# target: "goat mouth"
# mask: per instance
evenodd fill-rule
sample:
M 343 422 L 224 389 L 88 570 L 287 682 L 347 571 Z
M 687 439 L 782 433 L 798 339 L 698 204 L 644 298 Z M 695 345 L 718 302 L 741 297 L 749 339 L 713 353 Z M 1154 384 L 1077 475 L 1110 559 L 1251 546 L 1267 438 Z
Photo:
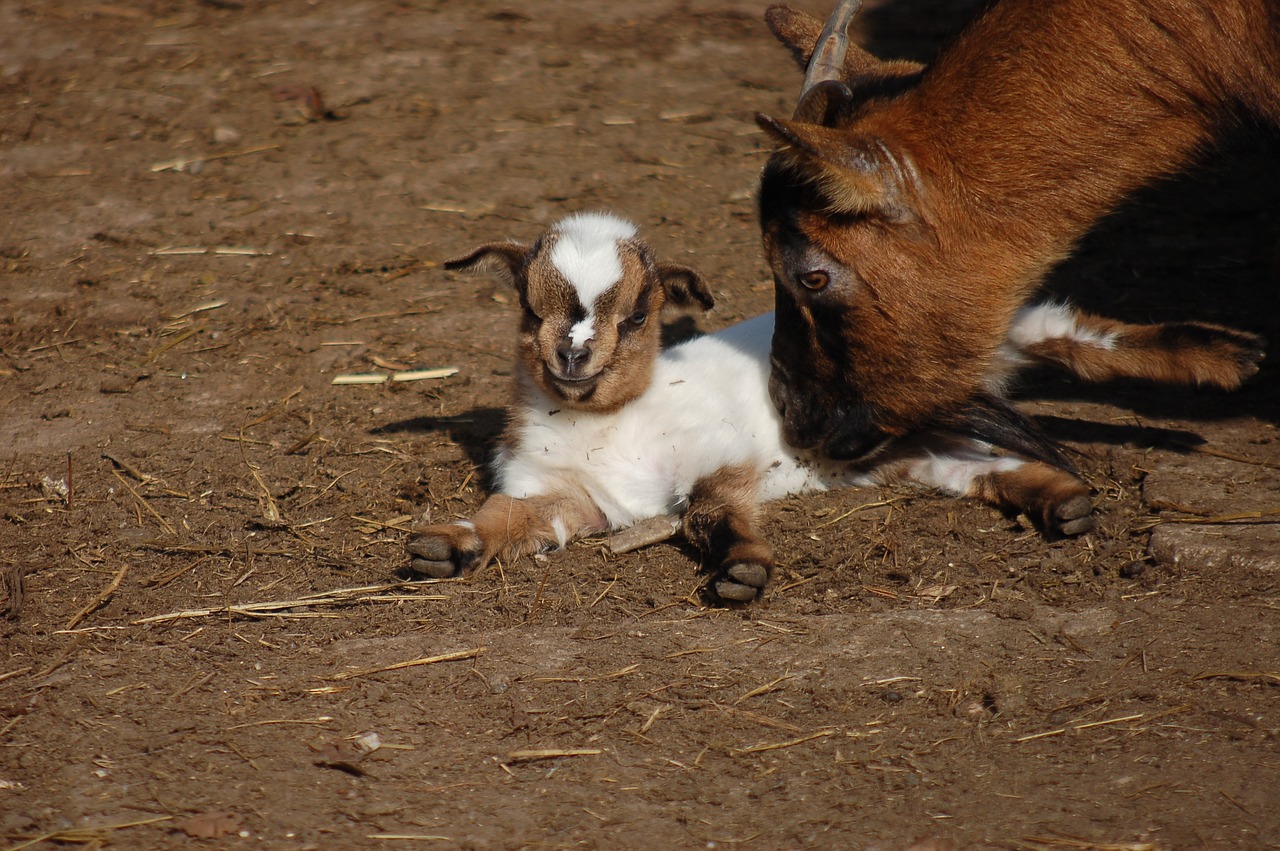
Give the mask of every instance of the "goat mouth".
M 550 373 L 552 378 L 555 383 L 574 387 L 583 387 L 588 386 L 598 381 L 600 377 L 600 373 L 584 376 L 567 376 Z
M 544 366 L 544 374 L 547 384 L 559 394 L 567 399 L 576 399 L 580 400 L 586 395 L 592 392 L 603 374 L 603 371 L 587 375 L 563 375 L 553 370 L 548 366 Z

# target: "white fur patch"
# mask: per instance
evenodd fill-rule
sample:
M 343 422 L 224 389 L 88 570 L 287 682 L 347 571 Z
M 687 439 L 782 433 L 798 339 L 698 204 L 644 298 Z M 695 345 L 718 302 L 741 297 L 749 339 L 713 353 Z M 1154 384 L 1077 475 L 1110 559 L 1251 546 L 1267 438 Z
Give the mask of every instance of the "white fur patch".
M 563 549 L 570 538 L 565 521 L 561 516 L 554 516 L 551 521 L 551 527 L 557 538 L 558 548 Z
M 910 465 L 910 477 L 919 484 L 935 488 L 951 495 L 962 496 L 970 495 L 970 489 L 975 479 L 994 473 L 1007 472 L 1023 466 L 1026 462 L 1019 458 L 994 456 L 980 457 L 973 455 L 936 455 L 931 453 Z
M 595 335 L 595 306 L 597 299 L 621 279 L 623 271 L 617 242 L 633 238 L 637 232 L 634 225 L 615 216 L 601 213 L 581 213 L 563 219 L 552 228 L 557 237 L 550 258 L 553 265 L 575 289 L 580 303 L 586 311 L 586 318 L 574 325 L 569 334 L 572 345 L 582 346 Z
M 1022 349 L 1049 339 L 1067 339 L 1075 342 L 1108 350 L 1114 348 L 1116 337 L 1112 334 L 1103 334 L 1081 326 L 1078 321 L 1075 312 L 1068 304 L 1046 303 L 1022 308 L 1016 316 L 1009 332 L 1009 339 L 1016 348 Z
M 595 315 L 594 310 L 588 308 L 587 317 L 576 323 L 569 329 L 568 336 L 573 347 L 582 347 L 595 336 Z

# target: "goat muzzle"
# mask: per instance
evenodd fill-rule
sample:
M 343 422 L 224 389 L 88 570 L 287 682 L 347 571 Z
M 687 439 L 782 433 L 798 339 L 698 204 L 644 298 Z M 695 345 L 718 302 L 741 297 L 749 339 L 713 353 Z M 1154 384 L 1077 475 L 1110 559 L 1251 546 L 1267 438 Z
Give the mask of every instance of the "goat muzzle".
M 556 360 L 554 372 L 559 379 L 574 381 L 583 380 L 592 376 L 583 375 L 593 351 L 590 341 L 581 345 L 575 345 L 568 339 L 563 339 L 556 347 Z
M 841 405 L 830 412 L 813 403 L 819 396 L 810 388 L 800 387 L 790 380 L 784 368 L 774 360 L 769 381 L 769 396 L 782 421 L 783 437 L 786 443 L 796 449 L 812 451 L 832 460 L 857 462 L 865 460 L 881 451 L 892 440 L 891 435 L 876 425 L 873 408 L 866 403 L 856 402 Z

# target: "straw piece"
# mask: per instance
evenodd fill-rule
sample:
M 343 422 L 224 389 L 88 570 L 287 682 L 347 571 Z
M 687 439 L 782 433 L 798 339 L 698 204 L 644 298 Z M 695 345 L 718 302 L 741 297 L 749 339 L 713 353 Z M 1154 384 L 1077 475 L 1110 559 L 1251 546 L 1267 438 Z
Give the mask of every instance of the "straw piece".
M 91 843 L 102 843 L 105 832 L 146 825 L 173 820 L 173 816 L 167 815 L 148 819 L 108 825 L 66 829 L 45 834 L 11 847 L 6 851 L 19 851 L 45 842 L 86 844 Z
M 172 535 L 176 535 L 176 531 L 171 524 L 152 507 L 129 483 L 120 473 L 119 471 L 113 468 L 112 472 L 115 476 L 140 505 L 158 521 L 167 534 Z
M 413 660 L 375 668 L 354 671 L 344 672 L 324 678 L 333 681 L 338 681 L 356 678 L 374 674 L 418 666 L 450 661 L 454 661 L 474 658 L 486 652 L 486 647 L 477 648 Z
M 353 385 L 380 384 L 388 381 L 388 375 L 377 373 L 366 373 L 364 374 L 344 374 L 335 376 L 330 383 L 333 385 Z
M 399 382 L 446 378 L 458 373 L 460 369 L 453 367 L 437 368 L 405 371 L 393 373 L 391 377 L 392 381 Z
M 91 602 L 82 609 L 68 623 L 64 629 L 72 629 L 107 600 L 118 588 L 128 571 L 129 565 L 125 562 L 107 587 Z
M 420 580 L 408 585 L 400 583 L 354 587 L 313 594 L 301 598 L 186 610 L 151 616 L 133 621 L 130 625 L 140 625 L 178 620 L 229 614 L 251 617 L 263 617 L 287 609 L 342 605 L 369 602 L 396 602 L 406 599 L 405 595 L 383 596 L 381 592 L 405 588 L 418 588 L 425 584 L 431 584 L 429 580 Z M 442 601 L 450 599 L 443 595 L 426 595 L 415 594 L 412 599 L 421 600 Z M 313 613 L 291 613 L 293 617 L 317 616 Z M 272 551 L 268 554 L 288 555 L 285 551 Z M 181 551 L 193 551 L 188 547 Z
M 557 758 L 595 755 L 599 755 L 603 753 L 602 749 L 591 748 L 589 749 L 535 749 L 511 751 L 506 757 L 506 763 L 525 762 Z
M 835 735 L 837 730 L 827 729 L 805 736 L 783 742 L 757 745 L 743 749 L 736 750 L 731 753 L 736 756 L 787 748 L 799 745 L 810 741 Z
M 1014 739 L 1014 743 L 1021 743 L 1064 734 L 1069 731 L 1078 731 L 1096 727 L 1137 720 L 1144 718 L 1146 713 L 1138 713 L 1136 714 L 1114 718 L 1102 721 L 1090 722 L 1024 736 Z
M 1227 679 L 1244 682 L 1259 682 L 1267 684 L 1280 686 L 1280 673 L 1274 672 L 1252 671 L 1227 671 L 1223 672 L 1205 672 L 1198 674 L 1192 678 L 1193 681 L 1216 678 Z

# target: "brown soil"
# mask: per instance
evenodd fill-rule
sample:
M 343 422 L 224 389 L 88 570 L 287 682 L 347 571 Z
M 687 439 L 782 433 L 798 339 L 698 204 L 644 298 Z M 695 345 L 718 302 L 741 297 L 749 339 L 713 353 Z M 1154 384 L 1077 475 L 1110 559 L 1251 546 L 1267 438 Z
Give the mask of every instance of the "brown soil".
M 1091 389 L 1042 375 L 1024 385 L 1021 403 L 1074 449 L 1098 497 L 1100 528 L 1083 538 L 1047 544 L 1019 518 L 909 490 L 857 491 L 786 500 L 767 508 L 766 532 L 787 561 L 766 601 L 742 612 L 702 608 L 696 560 L 678 541 L 613 558 L 592 541 L 457 581 L 397 585 L 407 528 L 423 514 L 462 516 L 477 506 L 510 375 L 513 299 L 494 283 L 444 274 L 440 261 L 485 240 L 528 237 L 568 210 L 607 207 L 637 220 L 662 253 L 706 272 L 722 305 L 699 324 L 711 329 L 769 308 L 772 294 L 759 254 L 751 192 L 766 152 L 753 112 L 787 113 L 799 76 L 763 27 L 755 0 L 505 2 L 258 0 L 13 0 L 0 6 L 0 563 L 9 618 L 0 622 L 0 838 L 131 848 L 203 845 L 222 848 L 593 847 L 902 848 L 921 836 L 992 848 L 1280 848 L 1280 436 L 1280 373 L 1272 366 L 1235 395 L 1120 385 Z M 1215 153 L 1197 174 L 1154 189 L 1098 229 L 1051 285 L 1099 312 L 1135 320 L 1208 318 L 1280 338 L 1276 309 L 1277 144 L 1258 138 Z M 904 0 L 864 13 L 867 42 L 888 53 L 928 56 L 959 14 L 939 0 Z M 334 387 L 335 374 L 402 368 L 457 366 L 447 380 Z M 353 738 L 372 731 L 382 746 L 366 754 Z

